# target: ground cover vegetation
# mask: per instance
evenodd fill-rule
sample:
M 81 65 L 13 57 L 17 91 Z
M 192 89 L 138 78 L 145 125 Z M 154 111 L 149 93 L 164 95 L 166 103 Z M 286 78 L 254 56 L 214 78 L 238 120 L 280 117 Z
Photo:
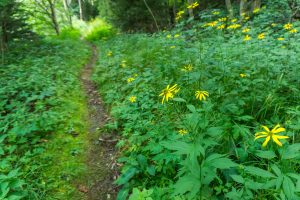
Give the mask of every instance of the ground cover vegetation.
M 62 199 L 73 192 L 69 182 L 77 175 L 84 172 L 84 161 L 80 151 L 84 146 L 83 136 L 75 138 L 74 134 L 85 132 L 85 126 L 82 122 L 85 114 L 84 99 L 80 91 L 80 85 L 78 81 L 78 75 L 82 66 L 88 57 L 89 51 L 82 42 L 58 40 L 49 40 L 10 45 L 11 50 L 5 53 L 3 62 L 0 69 L 0 80 L 1 84 L 0 93 L 1 110 L 0 119 L 0 142 L 0 153 L 1 157 L 0 166 L 1 199 L 47 199 L 52 196 Z M 73 57 L 75 53 L 79 57 Z
M 299 32 L 300 0 L 227 0 L 223 1 L 165 0 L 160 1 L 150 0 L 61 0 L 0 0 L 0 46 L 1 50 L 0 77 L 0 199 L 87 199 L 85 193 L 89 192 L 86 161 L 88 144 L 87 100 L 79 77 L 83 66 L 87 63 L 92 54 L 85 40 L 95 44 L 99 51 L 99 59 L 93 73 L 93 80 L 98 86 L 99 92 L 107 106 L 111 119 L 100 132 L 119 134 L 118 142 L 120 174 L 114 184 L 120 187 L 117 199 L 146 200 L 225 199 L 282 199 L 295 200 L 300 199 L 300 179 L 299 170 L 300 148 L 299 137 L 300 111 Z M 116 142 L 114 138 L 107 141 L 103 138 L 101 142 Z
M 99 85 L 100 91 L 105 101 L 110 107 L 114 120 L 106 126 L 108 130 L 121 133 L 122 138 L 117 145 L 121 153 L 119 160 L 122 166 L 122 174 L 115 183 L 122 187 L 119 193 L 118 199 L 155 199 L 299 199 L 300 186 L 299 167 L 299 113 L 299 55 L 299 22 L 290 20 L 288 9 L 281 11 L 277 9 L 278 5 L 288 5 L 281 2 L 272 2 L 235 17 L 230 17 L 226 11 L 219 9 L 204 10 L 198 15 L 199 21 L 185 20 L 183 16 L 189 12 L 186 8 L 177 14 L 178 25 L 173 29 L 151 34 L 122 34 L 110 39 L 99 42 L 100 54 L 99 64 L 95 70 L 94 79 Z

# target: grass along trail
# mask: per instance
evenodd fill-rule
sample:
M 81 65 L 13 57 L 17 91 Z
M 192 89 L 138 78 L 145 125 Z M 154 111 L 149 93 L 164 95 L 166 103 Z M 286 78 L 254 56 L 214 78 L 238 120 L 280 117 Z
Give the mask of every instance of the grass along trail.
M 116 159 L 115 142 L 116 141 L 109 137 L 113 137 L 112 135 L 108 136 L 101 129 L 105 124 L 109 117 L 105 111 L 103 103 L 94 84 L 91 80 L 91 76 L 98 57 L 98 52 L 96 46 L 90 45 L 92 49 L 92 55 L 82 72 L 81 77 L 82 82 L 86 95 L 88 110 L 88 125 L 89 129 L 88 133 L 89 143 L 86 154 L 87 154 L 87 161 L 88 171 L 85 178 L 86 182 L 86 186 L 78 186 L 80 191 L 86 194 L 86 199 L 91 200 L 96 200 L 115 199 L 117 191 L 116 187 L 113 183 L 118 174 L 115 159 Z

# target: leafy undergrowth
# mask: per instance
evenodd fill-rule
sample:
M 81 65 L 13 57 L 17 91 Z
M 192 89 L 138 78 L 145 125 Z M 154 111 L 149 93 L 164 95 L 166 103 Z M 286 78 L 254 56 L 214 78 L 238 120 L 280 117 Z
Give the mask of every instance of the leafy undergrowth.
M 299 101 L 300 97 L 299 60 L 299 35 L 294 27 L 271 22 L 263 23 L 237 19 L 229 20 L 225 17 L 206 14 L 201 23 L 189 24 L 190 29 L 185 31 L 180 28 L 175 29 L 171 32 L 164 32 L 152 35 L 135 34 L 131 35 L 120 35 L 110 40 L 101 42 L 100 60 L 93 77 L 99 85 L 104 101 L 111 106 L 111 113 L 114 119 L 106 128 L 121 133 L 122 137 L 117 146 L 122 154 L 118 161 L 122 164 L 122 174 L 115 183 L 123 187 L 117 199 L 125 199 L 131 194 L 130 199 L 270 199 L 299 199 L 300 187 L 299 165 L 300 141 L 299 134 L 300 112 Z
M 18 42 L 10 45 L 10 49 L 4 56 L 4 61 L 0 68 L 0 81 L 1 85 L 0 92 L 0 151 L 0 199 L 71 199 L 80 199 L 80 194 L 75 190 L 74 179 L 84 173 L 84 157 L 82 153 L 85 149 L 86 125 L 84 121 L 86 113 L 85 101 L 83 96 L 79 79 L 80 69 L 87 60 L 90 54 L 88 46 L 79 41 L 52 39 L 36 41 Z

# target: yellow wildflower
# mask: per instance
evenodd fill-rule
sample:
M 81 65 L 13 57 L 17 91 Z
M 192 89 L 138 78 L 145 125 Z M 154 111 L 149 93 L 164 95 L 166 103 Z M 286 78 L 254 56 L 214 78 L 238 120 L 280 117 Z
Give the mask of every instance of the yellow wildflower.
M 213 22 L 206 23 L 206 27 L 207 26 L 213 27 L 216 26 L 218 22 L 217 21 L 213 21 Z
M 228 25 L 227 29 L 236 29 L 242 26 L 239 24 L 233 24 L 229 26 Z
M 126 60 L 123 60 L 121 63 L 121 67 L 126 67 Z
M 271 138 L 277 145 L 282 146 L 282 143 L 278 140 L 281 139 L 286 139 L 290 137 L 286 136 L 276 135 L 277 134 L 285 131 L 285 128 L 280 127 L 280 126 L 278 123 L 270 132 L 270 129 L 268 127 L 264 126 L 261 127 L 266 131 L 259 132 L 255 134 L 255 140 L 261 138 L 266 138 L 263 144 L 262 145 L 263 147 L 267 146 L 267 145 Z
M 242 78 L 246 77 L 248 75 L 241 73 L 240 76 Z
M 181 17 L 182 19 L 182 15 L 186 12 L 182 11 L 179 11 L 176 15 L 176 21 L 178 21 Z
M 129 99 L 130 102 L 132 103 L 136 102 L 136 96 L 130 96 Z
M 221 30 L 225 28 L 225 24 L 221 24 L 223 25 L 220 25 L 216 28 L 219 30 Z
M 200 3 L 196 2 L 186 7 L 189 9 L 193 9 L 199 6 L 199 4 Z
M 234 23 L 238 20 L 235 18 L 230 21 L 233 23 Z
M 162 91 L 160 95 L 158 96 L 162 96 L 162 104 L 164 104 L 164 101 L 168 102 L 168 100 L 173 98 L 176 93 L 181 89 L 177 87 L 177 84 L 174 84 L 171 88 L 170 85 L 166 85 L 168 86 L 163 90 Z
M 289 30 L 293 28 L 293 25 L 290 23 L 285 24 L 284 27 L 283 25 L 284 29 Z
M 173 49 L 177 47 L 176 46 L 172 46 L 169 48 Z
M 188 131 L 184 129 L 180 129 L 178 132 L 179 134 L 183 136 L 184 135 L 188 134 Z
M 241 31 L 244 33 L 247 33 L 251 30 L 249 28 L 245 28 Z
M 201 100 L 199 101 L 205 100 L 207 99 L 205 98 L 209 96 L 209 94 L 207 91 L 203 91 L 199 90 L 195 92 L 196 99 L 197 99 Z
M 243 19 L 246 21 L 250 19 L 250 18 L 251 17 L 247 16 Z
M 276 26 L 276 23 L 272 23 L 271 26 L 274 27 Z
M 169 33 L 166 37 L 166 38 L 170 39 L 172 37 Z
M 252 38 L 248 35 L 246 35 L 243 40 L 246 41 L 252 40 L 250 39 Z
M 187 64 L 189 65 L 184 66 L 181 70 L 185 72 L 188 72 L 193 70 L 193 68 L 192 64 Z
M 132 77 L 131 77 L 127 79 L 127 82 L 130 83 L 134 81 L 136 79 Z
M 107 54 L 108 57 L 111 57 L 113 55 L 112 51 L 109 51 Z
M 179 34 L 175 34 L 174 37 L 175 38 L 177 38 L 181 36 Z
M 224 22 L 228 19 L 225 17 L 221 18 L 219 18 L 218 21 L 223 22 Z
M 260 10 L 260 8 L 257 8 L 253 10 L 254 15 L 255 14 L 259 12 Z
M 260 33 L 262 34 L 259 34 L 257 38 L 261 40 L 265 38 L 265 34 L 264 33 Z
M 278 41 L 283 41 L 285 39 L 282 37 L 277 38 Z
M 221 12 L 215 11 L 211 13 L 214 15 L 219 15 L 220 13 Z
M 298 32 L 297 29 L 293 29 L 288 32 L 292 33 L 297 33 Z

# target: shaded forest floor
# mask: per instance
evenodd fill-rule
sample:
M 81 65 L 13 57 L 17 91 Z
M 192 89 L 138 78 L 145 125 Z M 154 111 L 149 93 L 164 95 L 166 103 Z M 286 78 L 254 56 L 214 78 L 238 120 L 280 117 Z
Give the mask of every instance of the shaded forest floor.
M 88 121 L 87 121 L 89 129 L 88 133 L 89 143 L 87 151 L 87 163 L 88 171 L 85 178 L 86 182 L 86 186 L 80 185 L 78 187 L 79 191 L 86 193 L 86 199 L 93 200 L 116 199 L 117 188 L 112 184 L 118 175 L 117 166 L 115 160 L 116 160 L 115 141 L 112 136 L 105 133 L 103 127 L 109 118 L 106 112 L 102 101 L 94 84 L 91 80 L 91 77 L 93 70 L 98 58 L 98 53 L 97 49 L 94 45 L 90 45 L 92 49 L 92 55 L 82 72 L 81 78 L 86 95 L 88 110 Z

